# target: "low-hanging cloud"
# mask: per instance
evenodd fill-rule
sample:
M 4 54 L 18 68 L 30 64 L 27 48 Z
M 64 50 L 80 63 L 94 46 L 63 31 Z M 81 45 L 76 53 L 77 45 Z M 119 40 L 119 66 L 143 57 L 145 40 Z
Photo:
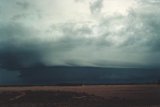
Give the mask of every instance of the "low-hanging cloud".
M 103 16 L 99 19 L 95 21 L 85 21 L 81 22 L 71 21 L 66 21 L 59 23 L 54 23 L 48 24 L 48 22 L 44 23 L 46 19 L 44 19 L 46 12 L 40 14 L 43 18 L 38 18 L 39 13 L 31 18 L 35 20 L 28 20 L 32 17 L 28 17 L 25 15 L 19 19 L 13 20 L 14 15 L 22 15 L 26 12 L 19 12 L 10 17 L 5 19 L 4 16 L 0 21 L 0 67 L 7 69 L 17 69 L 30 67 L 39 65 L 48 66 L 61 65 L 84 66 L 98 66 L 109 67 L 107 66 L 115 67 L 158 67 L 160 64 L 159 60 L 154 59 L 159 59 L 160 49 L 160 37 L 159 35 L 160 21 L 158 18 L 160 15 L 159 11 L 154 12 L 145 10 L 150 10 L 153 7 L 158 10 L 160 7 L 155 7 L 151 3 L 145 2 L 140 7 L 129 11 L 128 15 L 124 16 L 119 14 L 112 16 Z M 103 0 L 96 0 L 91 3 L 89 9 L 91 9 L 93 14 L 100 12 L 103 5 Z M 24 3 L 18 2 L 18 5 L 23 7 L 27 12 L 32 10 L 32 7 L 29 8 L 28 2 Z M 37 10 L 34 13 L 38 10 L 34 7 L 33 10 Z M 6 15 L 7 16 L 5 13 L 1 13 Z M 42 22 L 42 24 L 38 24 Z M 151 6 L 144 6 L 149 5 Z
M 0 61 L 1 67 L 4 67 L 8 69 L 13 69 L 25 66 L 27 66 L 33 63 L 40 63 L 40 54 L 42 54 L 38 52 L 39 50 L 37 46 L 36 47 L 36 42 L 34 45 L 34 41 L 32 37 L 32 31 L 28 31 L 31 29 L 28 29 L 23 26 L 19 24 L 13 23 L 1 23 L 0 31 L 1 37 L 0 46 Z

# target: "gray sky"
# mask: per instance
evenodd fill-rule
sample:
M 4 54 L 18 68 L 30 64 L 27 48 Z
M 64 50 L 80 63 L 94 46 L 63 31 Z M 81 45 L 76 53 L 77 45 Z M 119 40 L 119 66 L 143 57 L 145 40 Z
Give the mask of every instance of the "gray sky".
M 156 67 L 160 66 L 160 18 L 160 0 L 63 0 L 65 1 L 56 0 L 0 0 L 0 65 L 6 68 L 25 67 L 29 67 L 37 64 L 41 64 L 49 66 L 58 65 L 92 66 L 105 67 Z

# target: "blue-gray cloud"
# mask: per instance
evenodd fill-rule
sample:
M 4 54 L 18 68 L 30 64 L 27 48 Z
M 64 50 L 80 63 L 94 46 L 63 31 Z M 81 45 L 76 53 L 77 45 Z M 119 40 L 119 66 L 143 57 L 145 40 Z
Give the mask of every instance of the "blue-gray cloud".
M 85 21 L 80 22 L 72 21 L 66 21 L 59 23 L 54 23 L 48 24 L 47 19 L 42 19 L 38 17 L 39 13 L 42 17 L 47 17 L 46 12 L 42 12 L 37 11 L 37 7 L 31 6 L 31 2 L 21 2 L 17 0 L 16 2 L 10 1 L 7 5 L 5 1 L 0 2 L 5 5 L 7 9 L 1 5 L 1 9 L 5 11 L 0 14 L 1 19 L 0 20 L 0 66 L 6 69 L 16 69 L 30 67 L 40 65 L 48 65 L 52 66 L 57 65 L 77 65 L 86 66 L 125 67 L 158 67 L 160 64 L 159 60 L 160 48 L 160 38 L 159 34 L 160 22 L 159 18 L 160 14 L 158 4 L 148 3 L 150 2 L 139 3 L 140 7 L 129 11 L 128 15 L 125 16 L 117 14 L 113 16 L 103 16 L 99 19 L 94 22 L 90 21 Z M 93 14 L 101 12 L 102 4 L 103 0 L 97 0 L 90 3 L 90 8 Z M 13 12 L 10 14 L 4 12 Z M 11 11 L 14 6 L 14 11 Z M 30 14 L 31 16 L 26 15 Z M 21 8 L 21 10 L 17 10 Z

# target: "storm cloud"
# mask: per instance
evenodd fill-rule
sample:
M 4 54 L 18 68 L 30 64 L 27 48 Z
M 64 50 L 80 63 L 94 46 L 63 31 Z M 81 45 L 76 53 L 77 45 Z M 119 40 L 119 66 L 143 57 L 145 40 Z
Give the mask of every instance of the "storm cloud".
M 0 9 L 1 9 L 0 16 L 0 66 L 3 68 L 12 70 L 30 67 L 39 65 L 48 66 L 62 65 L 71 66 L 87 66 L 110 67 L 156 67 L 160 66 L 159 56 L 160 54 L 160 38 L 159 34 L 160 22 L 159 18 L 160 14 L 159 9 L 159 4 L 157 3 L 156 4 L 151 1 L 145 2 L 135 0 L 137 4 L 136 8 L 127 8 L 127 14 L 115 13 L 112 15 L 105 14 L 105 12 L 103 0 L 86 1 L 78 2 L 74 0 L 68 0 L 63 3 L 67 6 L 62 8 L 63 5 L 57 0 L 47 0 L 42 3 L 36 0 L 26 0 L 22 3 L 20 0 L 12 1 L 11 0 L 7 2 L 3 0 L 1 0 Z M 85 10 L 81 9 L 83 5 Z M 100 16 L 97 18 L 96 14 Z M 68 8 L 69 5 L 72 8 Z M 156 0 L 154 2 L 158 2 Z

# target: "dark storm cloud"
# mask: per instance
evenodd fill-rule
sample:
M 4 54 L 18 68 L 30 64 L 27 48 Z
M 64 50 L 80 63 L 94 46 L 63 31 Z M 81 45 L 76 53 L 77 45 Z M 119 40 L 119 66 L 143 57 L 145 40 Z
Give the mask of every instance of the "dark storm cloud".
M 66 36 L 57 41 L 47 41 L 47 39 L 42 40 L 38 37 L 36 37 L 36 35 L 40 34 L 34 30 L 24 26 L 24 25 L 17 23 L 12 23 L 1 23 L 0 30 L 1 37 L 0 44 L 0 66 L 6 69 L 17 69 L 29 67 L 37 65 L 45 65 L 45 59 L 52 60 L 56 65 L 58 60 L 62 61 L 61 64 L 65 64 L 63 62 L 65 58 L 65 53 L 72 50 L 78 46 L 84 45 L 86 41 L 85 42 L 82 38 L 72 37 L 72 35 L 80 35 L 84 33 L 91 33 L 87 29 L 83 28 L 75 30 L 71 28 L 71 25 L 65 24 L 63 26 L 62 31 Z M 49 58 L 51 57 L 52 59 Z
M 54 6 L 50 5 L 52 0 L 41 1 L 35 0 L 22 1 L 18 0 L 15 1 L 11 0 L 9 2 L 5 0 L 1 0 L 0 9 L 1 9 L 0 18 L 0 72 L 0 76 L 3 75 L 7 77 L 21 79 L 19 80 L 15 79 L 14 81 L 21 81 L 21 83 L 43 83 L 45 81 L 52 83 L 74 82 L 76 81 L 80 82 L 101 83 L 108 83 L 129 81 L 134 82 L 157 81 L 160 75 L 159 70 L 154 68 L 159 68 L 160 64 L 160 23 L 159 16 L 160 18 L 159 3 L 152 3 L 148 0 L 140 3 L 140 6 L 135 9 L 130 9 L 127 15 L 115 14 L 112 16 L 102 15 L 101 10 L 103 7 L 103 0 L 91 0 L 88 8 L 92 13 L 92 15 L 87 17 L 87 20 L 76 20 L 69 19 L 57 21 L 55 16 L 60 14 L 60 17 L 65 18 L 62 14 L 66 14 L 69 10 L 65 11 L 61 13 L 59 8 L 62 5 L 54 4 L 59 0 L 52 2 Z M 76 16 L 78 12 L 73 11 L 74 16 Z M 148 68 L 146 69 L 132 69 L 135 68 Z M 89 68 L 83 66 L 93 66 Z M 6 81 L 5 77 L 1 78 Z M 127 69 L 119 69 L 123 67 Z M 14 76 L 12 71 L 15 71 Z M 40 19 L 39 14 L 42 16 Z M 75 0 L 79 2 L 81 0 Z M 53 8 L 54 12 L 51 12 Z M 9 80 L 10 83 L 13 80 Z M 83 16 L 83 11 L 81 15 Z M 66 15 L 67 17 L 71 15 Z
M 21 24 L 11 23 L 3 23 L 2 25 L 1 23 L 0 30 L 1 37 L 0 44 L 0 63 L 1 67 L 3 67 L 7 69 L 12 69 L 19 68 L 32 65 L 33 64 L 40 63 L 40 59 L 41 57 L 39 52 L 39 48 L 35 45 L 37 44 L 32 41 L 32 36 L 33 34 L 28 29 L 23 26 L 19 25 Z
M 78 66 L 74 67 L 60 66 L 55 66 L 53 67 L 45 67 L 33 68 L 25 69 L 21 74 L 19 77 L 23 83 L 24 84 L 34 84 L 38 85 L 55 84 L 79 84 L 113 84 L 122 83 L 120 84 L 129 83 L 155 83 L 159 82 L 159 75 L 160 77 L 159 69 L 155 69 L 137 68 L 113 68 L 93 67 L 82 67 Z
M 44 36 L 32 28 L 25 27 L 25 26 L 19 23 L 11 23 L 5 23 L 1 24 L 0 31 L 1 36 L 0 45 L 0 65 L 6 69 L 17 69 L 35 66 L 40 65 L 48 65 L 46 64 L 53 65 L 88 65 L 88 63 L 94 64 L 96 66 L 135 66 L 142 66 L 134 62 L 126 62 L 123 58 L 119 62 L 115 61 L 115 62 L 111 60 L 108 62 L 105 61 L 105 65 L 100 62 L 104 62 L 106 55 L 104 54 L 111 54 L 107 52 L 109 52 L 111 48 L 115 48 L 113 43 L 109 40 L 105 39 L 110 36 L 112 32 L 103 32 L 100 37 L 95 39 L 91 38 L 85 38 L 82 36 L 86 35 L 90 36 L 93 32 L 89 26 L 85 25 L 78 27 L 76 23 L 65 23 L 57 26 L 51 26 L 51 27 L 48 33 L 52 35 L 52 31 L 56 29 L 58 31 L 62 33 L 62 37 L 56 41 L 52 36 L 49 42 L 47 38 L 41 39 L 38 37 Z M 152 54 L 153 50 L 158 50 L 159 38 L 158 33 L 157 29 L 154 33 L 155 37 L 147 36 L 146 37 L 140 33 L 134 38 L 138 40 L 134 40 L 131 35 L 122 35 L 125 36 L 129 36 L 128 42 L 127 40 L 124 45 L 118 47 L 126 50 L 123 51 L 130 51 L 125 49 L 125 47 L 130 47 L 133 52 L 135 47 L 143 53 L 142 47 L 148 47 L 150 54 L 150 59 L 148 59 L 150 66 L 154 64 L 154 65 L 158 66 L 159 64 L 152 61 L 157 57 L 158 59 L 158 54 L 153 57 L 154 53 Z M 154 29 L 153 23 L 147 20 L 143 22 L 147 28 L 150 27 Z M 136 32 L 139 30 L 131 26 L 130 30 Z M 91 52 L 98 55 L 101 54 L 101 56 L 93 56 L 93 54 L 87 54 Z M 85 63 L 84 59 L 88 59 L 90 61 Z M 102 23 L 97 27 L 103 28 Z M 147 41 L 142 42 L 145 37 Z M 115 52 L 114 53 L 111 52 L 114 57 Z M 151 26 L 147 25 L 151 23 Z M 116 51 L 120 53 L 122 51 Z M 138 23 L 137 21 L 133 23 Z M 158 25 L 154 28 L 157 28 Z M 159 24 L 157 22 L 154 23 Z M 112 56 L 111 57 L 112 60 Z
M 48 25 L 48 19 L 43 20 L 37 19 L 37 10 L 33 7 L 28 7 L 30 3 L 26 2 L 19 2 L 14 3 L 13 7 L 19 6 L 24 9 L 19 11 L 16 7 L 16 12 L 12 15 L 4 14 L 1 20 L 0 24 L 0 63 L 1 67 L 8 69 L 15 69 L 34 66 L 37 65 L 64 65 L 103 66 L 124 66 L 128 67 L 141 65 L 150 66 L 159 66 L 160 64 L 159 60 L 155 61 L 155 59 L 159 59 L 160 43 L 160 38 L 159 33 L 160 23 L 159 18 L 160 14 L 159 11 L 159 7 L 148 4 L 151 6 L 146 6 L 144 5 L 137 9 L 131 10 L 127 16 L 120 15 L 108 16 L 104 16 L 97 20 L 96 23 L 88 22 L 83 22 L 65 21 L 61 23 L 56 23 Z M 103 6 L 102 4 L 103 0 L 95 0 L 90 3 L 90 8 L 93 14 L 100 13 L 101 9 Z M 42 10 L 41 14 L 43 17 L 47 15 Z M 27 15 L 34 13 L 34 16 Z M 155 11 L 151 10 L 154 6 Z M 11 0 L 9 5 L 13 4 Z M 10 7 L 7 5 L 9 10 L 11 11 Z M 26 9 L 29 11 L 21 11 Z M 12 20 L 9 18 L 16 19 L 11 21 Z M 101 64 L 104 62 L 106 64 Z

